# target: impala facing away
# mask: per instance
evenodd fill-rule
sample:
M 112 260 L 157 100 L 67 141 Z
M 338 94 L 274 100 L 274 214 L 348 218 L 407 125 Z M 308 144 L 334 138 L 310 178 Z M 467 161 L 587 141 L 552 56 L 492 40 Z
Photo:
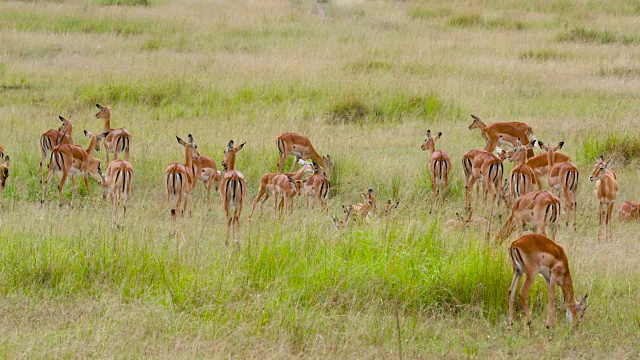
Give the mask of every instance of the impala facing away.
M 277 145 L 280 155 L 280 159 L 277 165 L 277 172 L 282 174 L 282 167 L 287 158 L 292 155 L 295 156 L 295 160 L 292 165 L 290 172 L 293 172 L 296 164 L 300 159 L 306 160 L 310 159 L 314 162 L 321 165 L 325 171 L 332 173 L 333 167 L 329 154 L 325 157 L 318 154 L 308 138 L 302 135 L 295 133 L 284 133 L 277 138 Z
M 94 151 L 99 151 L 99 141 L 105 137 L 106 133 L 96 135 L 84 130 L 85 136 L 90 137 L 90 142 L 86 150 L 77 145 L 63 144 L 57 146 L 52 149 L 49 165 L 49 172 L 45 182 L 41 204 L 43 204 L 46 196 L 49 183 L 57 172 L 62 173 L 58 187 L 59 195 L 59 203 L 62 207 L 62 190 L 68 176 L 71 175 L 72 183 L 71 204 L 72 208 L 75 190 L 75 175 L 82 173 L 89 198 L 92 205 L 93 202 L 87 176 L 90 175 L 95 179 L 102 184 L 103 180 L 102 176 L 100 159 L 93 158 Z
M 520 122 L 499 122 L 488 125 L 487 126 L 479 116 L 471 115 L 473 121 L 468 128 L 471 130 L 477 128 L 481 130 L 482 136 L 486 144 L 485 151 L 492 152 L 499 146 L 503 145 L 507 145 L 511 147 L 515 147 L 517 143 L 517 139 L 521 139 L 524 143 L 529 143 L 529 138 L 533 136 L 532 128 L 527 124 Z M 533 157 L 533 150 L 530 148 L 527 152 L 527 157 Z
M 215 184 L 215 190 L 218 191 L 221 176 L 217 169 L 215 161 L 208 157 L 200 154 L 197 150 L 197 144 L 195 148 L 191 149 L 192 163 L 192 174 L 194 175 L 195 181 L 201 180 L 205 186 L 207 194 L 206 197 L 208 208 L 211 209 L 211 189 Z M 183 146 L 187 146 L 189 145 L 178 137 L 178 142 Z
M 482 182 L 484 186 L 483 199 L 486 207 L 487 195 L 491 192 L 493 197 L 490 209 L 490 213 L 488 223 L 487 235 L 489 235 L 491 228 L 494 206 L 498 202 L 503 198 L 502 193 L 502 183 L 504 167 L 503 162 L 506 153 L 502 150 L 499 157 L 485 151 L 483 151 L 474 157 L 472 168 L 472 177 L 466 189 L 468 193 L 474 185 L 476 181 Z
M 532 150 L 535 144 L 535 139 L 525 146 L 521 144 L 520 139 L 518 139 L 517 144 L 513 151 L 509 153 L 508 158 L 510 161 L 515 163 L 517 165 L 511 171 L 509 179 L 509 200 L 512 206 L 517 199 L 526 194 L 533 191 L 534 184 L 536 184 L 536 177 L 532 169 L 527 165 L 525 163 L 528 150 Z
M 279 174 L 275 173 L 267 173 L 262 176 L 260 182 L 258 193 L 253 202 L 251 213 L 249 214 L 250 219 L 253 215 L 256 205 L 260 202 L 260 215 L 262 215 L 263 206 L 266 201 L 269 197 L 274 191 L 274 187 L 271 181 Z M 304 161 L 305 160 L 300 160 L 299 162 L 303 163 L 303 167 L 295 173 L 284 174 L 289 176 L 295 180 L 302 180 L 302 178 L 306 173 L 313 172 L 313 168 L 312 164 Z
M 432 137 L 430 129 L 427 132 L 427 137 L 421 147 L 422 151 L 429 151 L 429 168 L 431 175 L 431 179 L 432 193 L 435 193 L 436 197 L 441 196 L 442 198 L 442 202 L 444 205 L 444 193 L 447 187 L 451 166 L 451 161 L 448 154 L 442 150 L 435 150 L 435 142 L 441 138 L 443 132 L 439 132 L 436 137 Z
M 303 187 L 306 198 L 306 206 L 308 209 L 310 196 L 314 201 L 311 208 L 314 208 L 317 202 L 321 208 L 326 209 L 326 205 L 325 201 L 327 200 L 330 188 L 330 181 L 317 163 L 313 163 L 313 175 L 309 176 L 305 182 Z
M 293 212 L 293 199 L 296 195 L 300 195 L 302 184 L 302 180 L 296 180 L 291 177 L 284 174 L 278 174 L 273 178 L 272 182 L 274 189 L 274 218 L 277 218 L 278 208 L 281 214 L 283 213 L 283 209 L 291 215 Z M 279 206 L 278 205 L 278 196 L 282 196 Z
M 548 164 L 548 156 L 546 152 L 528 158 L 525 164 L 531 168 L 536 176 L 536 180 L 539 190 L 542 190 L 542 178 L 549 173 L 550 167 Z M 557 164 L 570 161 L 570 157 L 565 154 L 555 150 L 554 155 L 553 163 Z
M 533 225 L 538 233 L 547 236 L 546 231 L 547 226 L 552 227 L 552 238 L 555 239 L 558 225 L 560 221 L 561 211 L 561 206 L 560 199 L 551 192 L 546 190 L 542 191 L 533 191 L 522 196 L 513 204 L 510 215 L 495 239 L 501 243 L 512 234 L 516 227 L 518 227 L 520 236 L 525 224 Z
M 118 214 L 121 200 L 123 205 L 123 216 L 126 215 L 127 202 L 131 195 L 131 189 L 134 173 L 134 169 L 128 161 L 120 159 L 110 163 L 106 171 L 103 182 L 103 185 L 108 192 L 112 208 L 112 221 L 117 224 L 119 218 Z
M 527 295 L 538 273 L 544 277 L 548 290 L 548 312 L 546 322 L 546 327 L 551 328 L 555 322 L 555 289 L 558 284 L 562 289 L 565 303 L 567 307 L 567 321 L 577 327 L 586 309 L 587 294 L 578 303 L 576 300 L 567 257 L 562 247 L 544 236 L 537 234 L 527 234 L 512 242 L 509 249 L 509 255 L 514 275 L 509 291 L 508 327 L 512 330 L 513 324 L 513 312 L 516 290 L 521 277 L 525 274 L 525 280 L 519 295 L 525 314 L 527 329 L 531 324 L 531 312 L 527 302 Z
M 548 184 L 552 190 L 559 190 L 563 193 L 565 200 L 565 207 L 567 215 L 566 223 L 568 227 L 571 216 L 573 211 L 573 227 L 575 232 L 577 225 L 577 195 L 579 172 L 576 166 L 570 162 L 563 162 L 558 164 L 554 164 L 555 152 L 563 147 L 564 141 L 555 146 L 548 146 L 539 141 L 539 147 L 547 152 L 548 163 L 550 168 L 548 175 Z
M 619 218 L 625 220 L 636 220 L 640 219 L 640 203 L 633 201 L 624 201 L 621 205 L 619 209 Z
M 0 161 L 3 161 L 0 165 L 0 196 L 1 198 L 3 193 L 5 186 L 6 188 L 6 182 L 9 176 L 9 168 L 10 160 L 9 156 L 5 156 L 3 160 L 3 158 L 2 153 L 3 155 L 3 150 L 1 146 L 0 147 Z
M 191 191 L 195 185 L 197 180 L 193 175 L 193 170 L 192 153 L 195 148 L 192 135 L 188 135 L 189 144 L 185 148 L 185 163 L 171 163 L 165 170 L 165 174 L 164 178 L 167 198 L 170 208 L 170 218 L 173 222 L 177 217 L 177 212 L 184 198 L 183 213 L 187 210 L 189 196 Z M 176 136 L 178 143 L 183 143 L 183 140 Z M 172 200 L 172 196 L 176 198 L 175 203 Z
M 598 161 L 590 178 L 591 183 L 595 181 L 595 195 L 599 205 L 599 217 L 598 240 L 600 240 L 602 223 L 604 217 L 605 229 L 605 241 L 611 238 L 611 226 L 610 222 L 614 204 L 618 194 L 618 187 L 616 174 L 610 170 L 612 160 L 604 161 L 603 157 L 599 157 Z
M 470 187 L 472 183 L 473 173 L 473 164 L 475 157 L 479 154 L 484 153 L 484 150 L 472 149 L 463 154 L 462 163 L 465 180 L 465 195 L 466 205 L 469 209 L 472 205 L 471 193 L 472 189 Z M 479 181 L 476 185 L 476 204 L 479 197 L 479 185 L 483 183 Z
M 229 234 L 231 226 L 233 225 L 234 239 L 239 229 L 239 220 L 243 207 L 243 202 L 246 195 L 246 182 L 242 173 L 234 169 L 237 152 L 241 151 L 246 143 L 242 143 L 239 147 L 234 147 L 234 142 L 231 140 L 224 152 L 224 159 L 222 163 L 223 167 L 226 171 L 221 182 L 220 191 L 222 201 L 224 206 L 227 222 L 226 240 L 224 244 L 228 244 Z M 231 214 L 230 207 L 234 207 L 234 213 Z
M 62 144 L 73 144 L 72 137 L 72 130 L 73 130 L 71 118 L 67 119 L 59 115 L 61 125 L 58 130 L 49 130 L 42 134 L 40 138 L 40 147 L 42 155 L 39 167 L 40 181 L 41 185 L 43 181 L 43 165 L 47 157 L 55 146 Z
M 112 129 L 110 125 L 111 111 L 111 106 L 104 107 L 97 103 L 96 106 L 99 110 L 95 117 L 100 119 L 104 119 L 104 131 L 108 133 L 104 141 L 104 145 L 106 152 L 106 157 L 107 165 L 109 162 L 109 153 L 114 152 L 114 157 L 117 161 L 119 152 L 125 152 L 125 158 L 128 162 L 130 147 L 131 137 L 128 131 L 122 128 Z

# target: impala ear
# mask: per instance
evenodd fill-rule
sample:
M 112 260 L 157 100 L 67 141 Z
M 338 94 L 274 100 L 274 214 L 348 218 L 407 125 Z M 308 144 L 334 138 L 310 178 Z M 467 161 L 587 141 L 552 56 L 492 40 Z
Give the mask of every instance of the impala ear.
M 392 200 L 390 198 L 387 202 L 387 205 L 391 205 L 392 204 Z
M 546 145 L 541 141 L 538 141 L 538 145 L 541 149 L 546 151 L 547 149 Z
M 457 219 L 460 221 L 463 221 L 464 220 L 462 216 L 459 212 L 456 212 L 455 214 Z
M 4 164 L 4 165 L 8 167 L 10 163 L 10 159 L 8 155 L 6 157 L 5 155 Z
M 475 121 L 479 121 L 482 119 L 480 118 L 479 117 L 472 114 L 471 115 L 472 119 L 473 117 L 474 123 Z
M 65 119 L 65 118 L 59 115 L 60 122 L 61 121 L 63 121 L 64 123 Z
M 394 207 L 394 208 L 398 208 L 399 204 L 399 202 L 396 202 L 395 206 Z
M 517 138 L 516 144 L 518 147 L 522 146 L 521 139 L 519 138 Z
M 85 129 L 84 131 L 84 135 L 89 138 L 91 138 L 92 134 L 88 131 Z
M 438 132 L 437 139 L 440 139 L 442 135 L 442 132 Z
M 288 181 L 292 183 L 295 183 L 295 181 L 291 176 L 287 176 Z
M 431 132 L 429 129 L 427 132 L 427 139 L 431 138 Z
M 606 169 L 609 170 L 610 170 L 612 162 L 612 159 L 611 158 L 607 160 L 605 164 Z
M 604 158 L 602 155 L 598 157 L 597 160 L 598 163 L 604 163 Z
M 372 189 L 368 189 L 368 193 L 371 197 L 372 196 L 374 195 L 374 191 Z
M 96 104 L 96 107 L 101 110 L 105 108 L 99 104 Z
M 227 150 L 229 150 L 233 149 L 234 145 L 234 141 L 232 140 L 231 139 L 228 143 Z
M 176 136 L 176 138 L 179 144 L 183 146 L 186 146 L 186 144 L 180 137 Z
M 564 144 L 564 141 L 562 141 L 558 143 L 559 150 L 560 148 L 561 150 Z
M 194 140 L 193 136 L 191 135 L 193 134 L 188 134 L 188 139 L 191 144 L 193 144 Z
M 246 142 L 243 143 L 239 146 L 236 148 L 236 152 L 238 152 L 243 149 L 244 145 L 245 147 Z

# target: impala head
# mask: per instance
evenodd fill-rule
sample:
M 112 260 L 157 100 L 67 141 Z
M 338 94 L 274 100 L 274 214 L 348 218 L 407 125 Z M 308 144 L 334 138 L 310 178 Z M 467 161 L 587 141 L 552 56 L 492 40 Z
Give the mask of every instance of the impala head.
M 247 142 L 243 143 L 237 147 L 234 147 L 234 141 L 230 140 L 227 147 L 224 151 L 224 158 L 222 162 L 223 169 L 226 170 L 228 169 L 230 161 L 232 158 L 235 162 L 235 157 L 238 151 L 239 152 L 243 148 L 246 143 Z
M 384 210 L 384 215 L 390 215 L 392 212 L 393 211 L 398 208 L 399 204 L 399 202 L 397 202 L 394 204 L 391 199 L 389 199 L 386 204 Z
M 589 178 L 591 182 L 601 179 L 605 177 L 607 172 L 611 167 L 612 159 L 610 159 L 605 162 L 603 157 L 601 156 L 600 156 L 597 161 L 592 174 Z
M 332 173 L 334 166 L 329 155 L 327 155 L 322 157 L 323 161 L 323 165 L 324 170 L 330 173 Z
M 95 115 L 96 118 L 105 119 L 110 118 L 110 113 L 111 109 L 110 105 L 108 105 L 105 107 L 99 104 L 96 104 L 96 106 L 99 110 Z
M 99 134 L 93 134 L 86 130 L 84 130 L 84 133 L 87 138 L 92 139 L 95 137 L 96 140 L 94 146 L 94 150 L 96 151 L 100 151 L 99 142 L 101 140 L 105 138 L 109 133 L 107 132 Z
M 0 158 L 3 161 L 0 165 L 0 193 L 1 195 L 6 185 L 6 182 L 9 176 L 9 168 L 10 160 L 9 156 L 5 156 L 3 160 Z
M 371 201 L 374 209 L 377 209 L 376 198 L 373 190 L 369 188 L 367 193 L 363 193 L 361 194 L 365 200 Z
M 516 145 L 512 151 L 507 154 L 508 161 L 515 162 L 526 161 L 527 157 L 527 152 L 532 149 L 535 145 L 536 139 L 533 140 L 529 143 L 525 145 L 522 144 L 519 137 L 516 141 Z
M 61 122 L 61 124 L 58 130 L 60 132 L 71 133 L 72 125 L 72 121 L 70 116 L 69 119 L 67 119 L 61 116 L 59 116 L 59 118 Z
M 581 300 L 581 301 L 576 303 L 574 309 L 570 306 L 566 312 L 566 318 L 569 323 L 575 326 L 577 326 L 582 319 L 588 307 L 586 304 L 588 295 L 585 295 Z M 575 318 L 575 322 L 573 321 Z
M 187 143 L 182 139 L 180 137 L 176 136 L 176 138 L 179 144 L 185 147 L 187 147 L 188 146 L 191 150 L 191 154 L 192 158 L 197 159 L 200 155 L 198 151 L 197 150 L 197 145 L 195 145 L 193 136 L 189 133 L 188 138 L 189 142 Z
M 474 128 L 479 128 L 481 129 L 485 127 L 485 125 L 480 117 L 474 116 L 476 115 L 471 115 L 471 116 L 473 120 L 471 124 L 469 126 L 469 130 L 476 129 Z
M 322 173 L 326 175 L 326 173 L 320 165 L 314 162 L 313 161 L 312 166 L 313 170 L 311 171 L 315 174 Z
M 288 181 L 291 183 L 297 194 L 297 195 L 301 195 L 301 191 L 300 191 L 303 184 L 304 183 L 300 180 L 296 180 L 290 176 L 287 176 Z
M 421 146 L 422 151 L 429 150 L 434 151 L 435 149 L 435 141 L 440 139 L 443 132 L 439 132 L 436 136 L 437 137 L 432 137 L 431 132 L 429 129 L 427 132 L 427 137 L 426 137 L 424 142 Z
M 559 150 L 563 147 L 564 143 L 564 141 L 559 142 L 556 146 L 553 146 L 547 145 L 540 141 L 538 141 L 538 144 L 541 149 L 547 152 L 548 161 L 549 163 L 553 163 L 554 155 L 555 157 L 555 152 Z

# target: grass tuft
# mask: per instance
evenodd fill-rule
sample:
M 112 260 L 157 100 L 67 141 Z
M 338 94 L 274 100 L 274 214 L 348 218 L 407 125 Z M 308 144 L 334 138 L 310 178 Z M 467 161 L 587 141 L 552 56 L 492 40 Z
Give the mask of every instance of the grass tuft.
M 604 137 L 600 134 L 590 134 L 585 137 L 582 146 L 582 155 L 585 161 L 590 163 L 594 161 L 597 157 L 602 156 L 606 158 L 614 158 L 627 164 L 633 159 L 640 159 L 640 137 L 636 134 L 628 132 L 621 132 L 615 131 L 609 133 Z
M 563 60 L 569 57 L 567 53 L 560 52 L 556 50 L 550 49 L 541 49 L 537 50 L 529 50 L 520 52 L 519 58 L 522 60 L 528 61 L 543 62 L 555 60 Z
M 465 14 L 454 16 L 449 18 L 448 23 L 449 27 L 462 28 L 481 27 L 487 29 L 521 30 L 527 29 L 527 25 L 524 22 L 507 18 L 495 18 L 485 19 L 480 14 L 472 13 L 470 14 Z
M 601 68 L 597 73 L 598 76 L 607 77 L 632 78 L 640 77 L 640 68 L 632 67 L 612 67 L 610 68 Z
M 427 20 L 427 19 L 443 17 L 451 15 L 451 10 L 447 8 L 430 8 L 418 7 L 414 7 L 408 10 L 407 14 L 410 18 L 420 20 Z
M 149 0 L 95 0 L 99 5 L 108 6 L 114 5 L 119 6 L 149 6 L 153 3 Z
M 480 14 L 463 14 L 450 17 L 448 21 L 448 25 L 452 27 L 463 28 L 467 28 L 472 27 L 479 26 L 483 24 L 483 20 Z
M 557 40 L 563 42 L 572 42 L 591 43 L 608 44 L 619 43 L 624 45 L 628 45 L 640 43 L 640 38 L 636 36 L 626 35 L 618 35 L 609 31 L 600 31 L 598 30 L 580 27 L 576 27 L 566 32 L 557 35 Z

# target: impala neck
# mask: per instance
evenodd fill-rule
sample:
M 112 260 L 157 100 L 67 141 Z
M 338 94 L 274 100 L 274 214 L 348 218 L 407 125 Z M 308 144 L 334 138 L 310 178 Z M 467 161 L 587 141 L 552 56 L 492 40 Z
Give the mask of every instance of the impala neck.
M 480 119 L 477 123 L 477 127 L 480 129 L 482 129 L 486 128 L 486 124 L 481 120 Z
M 96 135 L 92 135 L 90 139 L 90 142 L 86 152 L 88 155 L 89 159 L 92 158 L 95 151 L 95 147 L 97 140 L 97 139 Z
M 301 179 L 307 171 L 307 166 L 305 165 L 294 174 L 290 175 L 294 180 L 301 180 Z
M 105 132 L 109 132 L 112 130 L 110 126 L 110 111 L 106 111 L 105 113 L 104 122 L 104 130 Z
M 322 156 L 318 154 L 314 148 L 312 147 L 311 149 L 310 158 L 315 162 L 323 167 L 325 167 L 324 160 Z
M 235 170 L 236 151 L 234 148 L 233 150 L 231 150 L 228 156 L 227 165 L 227 171 L 231 171 Z
M 550 150 L 547 152 L 548 164 L 550 170 L 554 165 L 554 163 L 555 151 L 551 150 Z
M 564 297 L 565 302 L 574 316 L 575 316 L 576 307 L 577 303 L 574 292 L 574 289 L 572 281 L 571 275 L 568 271 L 562 281 L 561 285 Z
M 525 165 L 527 158 L 527 151 L 526 148 L 522 153 L 522 155 L 519 155 L 519 157 L 520 158 L 516 159 L 516 164 L 522 166 L 520 165 Z
M 186 144 L 185 147 L 185 166 L 189 169 L 193 171 L 193 163 L 191 151 L 191 148 L 189 144 Z

